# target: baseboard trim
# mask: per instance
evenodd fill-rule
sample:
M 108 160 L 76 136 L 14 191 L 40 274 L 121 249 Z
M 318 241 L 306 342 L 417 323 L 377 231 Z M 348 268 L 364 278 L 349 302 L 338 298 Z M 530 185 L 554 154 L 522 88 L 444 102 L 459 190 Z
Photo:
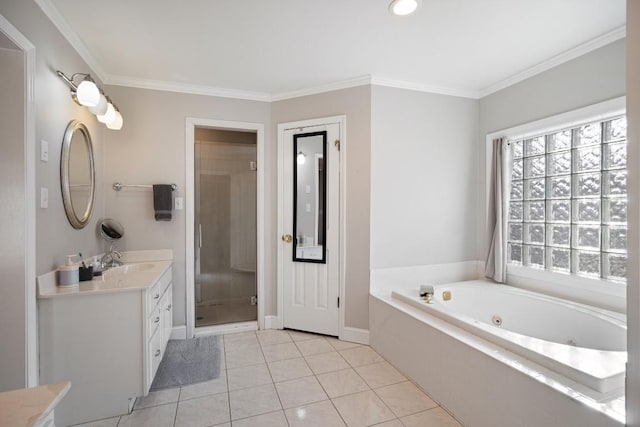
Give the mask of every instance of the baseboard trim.
M 282 329 L 282 325 L 280 320 L 278 316 L 268 315 L 267 314 L 264 318 L 264 329 Z
M 369 345 L 369 330 L 362 329 L 349 327 L 344 327 L 342 333 L 340 337 L 341 340 L 353 342 L 366 345 Z
M 258 325 L 257 321 L 250 321 L 248 322 L 244 322 L 224 324 L 202 327 L 197 327 L 195 333 L 195 337 L 198 337 L 212 335 L 221 335 L 244 332 L 254 331 L 258 329 Z
M 173 327 L 171 332 L 170 339 L 175 340 L 185 340 L 187 337 L 186 328 L 185 324 L 180 326 L 175 326 Z

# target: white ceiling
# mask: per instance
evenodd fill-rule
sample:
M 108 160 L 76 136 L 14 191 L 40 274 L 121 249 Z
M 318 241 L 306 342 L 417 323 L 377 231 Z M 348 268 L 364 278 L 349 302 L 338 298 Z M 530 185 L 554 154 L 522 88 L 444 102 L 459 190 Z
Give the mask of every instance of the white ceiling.
M 625 0 L 422 0 L 422 7 L 411 17 L 395 17 L 388 12 L 388 0 L 35 0 L 105 83 L 266 100 L 370 82 L 470 97 L 481 96 L 624 36 Z

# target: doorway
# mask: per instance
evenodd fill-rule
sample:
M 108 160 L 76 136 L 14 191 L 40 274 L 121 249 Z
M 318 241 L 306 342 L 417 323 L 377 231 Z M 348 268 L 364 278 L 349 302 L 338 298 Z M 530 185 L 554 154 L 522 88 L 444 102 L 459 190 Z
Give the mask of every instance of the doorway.
M 195 289 L 195 328 L 217 325 L 257 320 L 256 251 L 256 198 L 257 144 L 255 132 L 237 131 L 195 127 L 195 217 L 196 231 L 194 251 Z
M 264 156 L 264 125 L 253 123 L 186 118 L 186 289 L 187 315 L 185 339 L 204 334 L 220 334 L 262 328 L 264 320 L 264 302 L 262 297 L 264 286 L 264 171 L 262 167 Z
M 0 211 L 4 248 L 0 256 L 0 304 L 1 308 L 0 335 L 5 350 L 0 367 L 0 391 L 36 386 L 38 382 L 38 369 L 35 273 L 36 234 L 35 169 L 35 118 L 34 113 L 35 47 L 8 21 L 0 14 L 0 66 L 3 79 L 1 92 L 5 95 L 0 102 L 3 113 L 0 123 L 0 140 L 4 141 L 3 155 L 0 161 L 0 175 L 5 189 L 0 195 Z
M 278 125 L 278 217 L 280 236 L 278 255 L 278 311 L 282 327 L 340 337 L 344 322 L 343 256 L 344 252 L 343 212 L 344 208 L 343 191 L 344 143 L 345 117 L 341 116 L 282 124 Z

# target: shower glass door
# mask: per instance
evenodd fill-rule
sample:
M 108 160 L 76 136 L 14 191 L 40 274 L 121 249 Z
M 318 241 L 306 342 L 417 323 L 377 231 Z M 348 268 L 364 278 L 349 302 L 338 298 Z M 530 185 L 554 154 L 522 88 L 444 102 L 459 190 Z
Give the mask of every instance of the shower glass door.
M 195 158 L 195 299 L 196 327 L 257 320 L 256 269 L 256 133 L 196 128 Z

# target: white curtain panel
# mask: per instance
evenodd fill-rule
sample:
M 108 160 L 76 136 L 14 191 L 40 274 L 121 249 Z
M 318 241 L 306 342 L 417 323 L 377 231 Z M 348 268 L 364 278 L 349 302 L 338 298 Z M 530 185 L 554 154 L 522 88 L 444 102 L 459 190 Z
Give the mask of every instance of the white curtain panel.
M 485 277 L 492 279 L 497 282 L 504 283 L 506 279 L 507 249 L 507 232 L 508 208 L 510 193 L 511 169 L 511 148 L 505 137 L 492 140 L 492 160 L 489 193 L 488 220 L 491 225 L 490 232 L 490 246 L 485 265 Z

